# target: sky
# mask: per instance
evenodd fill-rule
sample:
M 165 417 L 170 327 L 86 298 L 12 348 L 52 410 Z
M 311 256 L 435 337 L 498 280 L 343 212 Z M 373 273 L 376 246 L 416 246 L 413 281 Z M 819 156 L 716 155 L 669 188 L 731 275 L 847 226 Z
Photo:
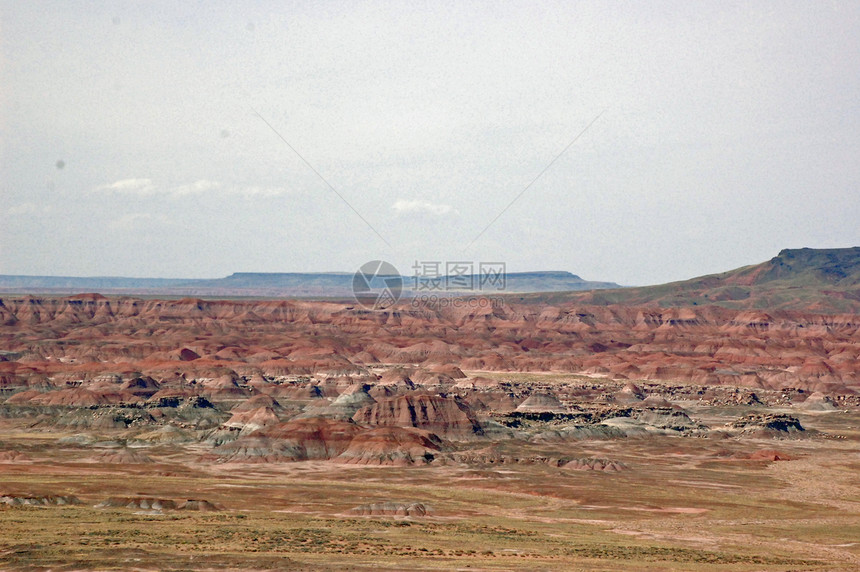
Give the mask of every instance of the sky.
M 640 286 L 684 279 L 766 261 L 784 248 L 860 246 L 860 2 L 540 2 L 59 2 L 0 0 L 0 274 L 215 278 L 238 272 L 353 272 L 368 260 L 389 260 L 406 276 L 417 262 L 503 262 L 507 271 L 566 270 L 586 278 Z

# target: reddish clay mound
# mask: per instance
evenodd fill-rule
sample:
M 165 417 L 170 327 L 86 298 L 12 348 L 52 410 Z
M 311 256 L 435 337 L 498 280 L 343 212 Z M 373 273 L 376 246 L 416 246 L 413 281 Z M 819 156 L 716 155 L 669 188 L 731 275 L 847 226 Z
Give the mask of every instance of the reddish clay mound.
M 223 375 L 211 380 L 204 381 L 201 394 L 213 401 L 232 400 L 244 399 L 250 395 L 250 390 L 239 386 L 240 377 L 234 373 Z
M 130 449 L 122 449 L 117 451 L 106 451 L 96 455 L 92 458 L 96 462 L 110 464 L 149 464 L 154 462 L 149 456 L 141 452 Z
M 567 410 L 555 395 L 547 393 L 535 393 L 517 406 L 515 411 L 526 412 L 544 412 L 563 413 Z
M 632 382 L 628 382 L 622 389 L 613 396 L 616 403 L 623 404 L 634 404 L 644 400 L 646 398 L 645 394 L 641 388 Z
M 150 397 L 159 391 L 160 386 L 156 380 L 148 376 L 143 377 L 137 377 L 120 384 L 120 390 L 139 397 Z
M 14 394 L 6 399 L 5 404 L 24 405 L 30 404 L 33 398 L 42 395 L 43 392 L 33 389 L 29 389 Z
M 432 462 L 441 448 L 442 442 L 439 437 L 427 431 L 409 427 L 382 427 L 363 431 L 355 436 L 346 451 L 336 458 L 337 462 L 348 464 L 367 465 L 404 465 L 427 464 Z
M 276 412 L 284 408 L 272 397 L 266 394 L 259 394 L 251 397 L 235 406 L 231 410 L 232 413 L 245 412 L 260 408 L 260 407 L 269 408 Z
M 431 371 L 423 369 L 418 369 L 411 373 L 410 376 L 411 380 L 417 385 L 427 388 L 438 388 L 442 386 L 452 386 L 455 382 L 454 378 L 446 374 Z
M 360 427 L 351 422 L 322 418 L 307 418 L 294 420 L 263 429 L 239 438 L 232 442 L 217 447 L 214 452 L 224 460 L 234 462 L 283 462 L 333 458 L 343 453 L 348 447 L 354 436 L 361 431 Z
M 257 407 L 259 408 L 245 411 L 235 411 L 230 419 L 224 423 L 224 427 L 239 429 L 244 432 L 252 432 L 270 426 L 277 425 L 280 421 L 272 408 L 268 407 Z
M 411 377 L 411 371 L 401 367 L 390 369 L 384 372 L 375 386 L 380 387 L 393 387 L 411 390 L 415 387 Z
M 48 406 L 83 407 L 87 407 L 139 402 L 143 399 L 128 392 L 112 391 L 97 391 L 81 388 L 70 388 L 46 392 L 32 396 L 29 400 L 29 404 Z
M 417 427 L 447 438 L 458 439 L 470 438 L 482 433 L 482 429 L 472 414 L 468 405 L 456 398 L 448 396 L 425 394 L 410 394 L 381 399 L 374 404 L 358 410 L 353 418 L 357 423 L 380 426 Z
M 464 379 L 467 377 L 463 371 L 460 368 L 453 364 L 441 364 L 432 366 L 429 368 L 431 372 L 445 375 L 455 380 Z
M 50 384 L 89 390 L 97 377 L 105 374 L 148 375 L 163 387 L 168 380 L 209 380 L 228 372 L 286 378 L 303 375 L 367 375 L 367 371 L 355 362 L 400 364 L 411 371 L 420 365 L 431 374 L 425 381 L 435 386 L 462 378 L 460 368 L 469 370 L 582 372 L 624 379 L 648 379 L 781 390 L 785 387 L 847 396 L 860 392 L 860 363 L 857 350 L 860 326 L 854 314 L 828 315 L 783 311 L 742 311 L 710 306 L 681 309 L 586 305 L 570 300 L 559 303 L 505 304 L 484 309 L 414 308 L 407 304 L 382 312 L 368 312 L 342 304 L 318 302 L 258 301 L 163 301 L 126 298 L 90 300 L 21 296 L 0 301 L 0 339 L 4 340 L 0 381 L 3 387 L 28 388 Z M 386 374 L 379 397 L 411 391 L 414 380 L 399 372 Z M 243 383 L 210 388 L 221 399 L 248 397 Z M 103 397 L 60 395 L 57 405 L 97 406 Z M 145 397 L 153 388 L 144 383 L 109 389 Z

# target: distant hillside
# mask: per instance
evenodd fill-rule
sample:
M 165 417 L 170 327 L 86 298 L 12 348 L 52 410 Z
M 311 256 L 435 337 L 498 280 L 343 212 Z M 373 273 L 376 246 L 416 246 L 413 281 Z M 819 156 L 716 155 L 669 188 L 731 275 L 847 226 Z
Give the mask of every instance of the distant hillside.
M 731 308 L 788 309 L 830 313 L 860 313 L 860 247 L 838 249 L 785 249 L 770 261 L 721 273 L 655 286 L 596 291 L 585 293 L 568 293 L 536 296 L 530 295 L 527 299 L 553 302 L 572 301 L 602 305 L 618 303 L 640 305 L 651 304 L 667 307 L 674 307 L 713 304 Z
M 352 297 L 353 273 L 253 273 L 241 272 L 219 279 L 168 279 L 105 277 L 65 277 L 0 275 L 0 292 L 72 294 L 96 292 L 104 294 L 125 294 L 171 296 L 200 296 L 207 297 L 230 296 L 291 297 Z M 506 292 L 520 293 L 562 291 L 580 291 L 598 288 L 618 288 L 617 283 L 589 281 L 565 271 L 506 273 L 504 290 L 500 292 L 492 288 L 480 291 L 480 276 L 467 276 L 465 282 L 476 285 L 474 289 L 445 288 L 446 284 L 455 284 L 455 280 L 447 281 L 445 276 L 436 279 L 441 289 L 421 290 L 420 293 L 435 294 L 501 293 Z M 412 295 L 416 289 L 415 279 L 411 276 L 403 276 L 404 295 Z

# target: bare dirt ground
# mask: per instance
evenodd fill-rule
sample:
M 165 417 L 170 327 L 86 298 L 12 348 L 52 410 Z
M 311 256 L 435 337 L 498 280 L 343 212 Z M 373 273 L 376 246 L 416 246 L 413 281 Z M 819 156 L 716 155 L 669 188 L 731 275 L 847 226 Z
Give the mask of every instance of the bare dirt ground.
M 493 454 L 486 453 L 487 440 L 450 444 L 447 455 L 421 466 L 352 466 L 325 460 L 286 462 L 226 462 L 206 456 L 212 446 L 201 443 L 145 443 L 134 441 L 135 429 L 85 430 L 93 438 L 85 443 L 75 431 L 40 430 L 19 419 L 3 420 L 0 450 L 17 453 L 0 462 L 0 527 L 0 563 L 4 569 L 346 569 L 611 570 L 855 570 L 860 568 L 860 411 L 850 410 L 798 415 L 806 431 L 801 435 L 725 434 L 717 430 L 756 408 L 699 406 L 685 409 L 692 420 L 708 420 L 711 432 L 698 434 L 656 432 L 613 438 L 534 443 L 520 436 L 492 440 Z M 623 471 L 573 470 L 546 463 L 545 458 L 612 459 Z M 396 515 L 396 506 L 420 502 L 427 514 L 416 516 Z M 361 515 L 354 509 L 363 506 L 385 507 L 387 502 L 394 514 Z M 791 460 L 755 459 L 762 450 Z M 136 456 L 115 456 L 117 449 L 137 452 Z M 551 383 L 564 382 L 563 376 L 542 377 Z M 57 497 L 76 500 L 58 505 Z M 109 457 L 118 462 L 94 462 Z

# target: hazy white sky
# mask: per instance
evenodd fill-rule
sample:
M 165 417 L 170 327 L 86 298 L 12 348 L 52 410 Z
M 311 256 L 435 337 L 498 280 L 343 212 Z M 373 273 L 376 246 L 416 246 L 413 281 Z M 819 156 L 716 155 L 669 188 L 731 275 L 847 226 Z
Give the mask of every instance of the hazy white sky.
M 407 274 L 414 261 L 505 261 L 509 271 L 568 270 L 588 279 L 645 285 L 713 273 L 769 259 L 782 248 L 860 246 L 860 3 L 856 2 L 384 2 L 30 2 L 0 1 L 0 274 L 220 277 L 236 271 L 353 271 L 371 258 L 389 260 Z M 603 115 L 467 250 L 467 245 L 602 111 Z M 290 145 L 378 232 L 381 238 L 291 150 Z

